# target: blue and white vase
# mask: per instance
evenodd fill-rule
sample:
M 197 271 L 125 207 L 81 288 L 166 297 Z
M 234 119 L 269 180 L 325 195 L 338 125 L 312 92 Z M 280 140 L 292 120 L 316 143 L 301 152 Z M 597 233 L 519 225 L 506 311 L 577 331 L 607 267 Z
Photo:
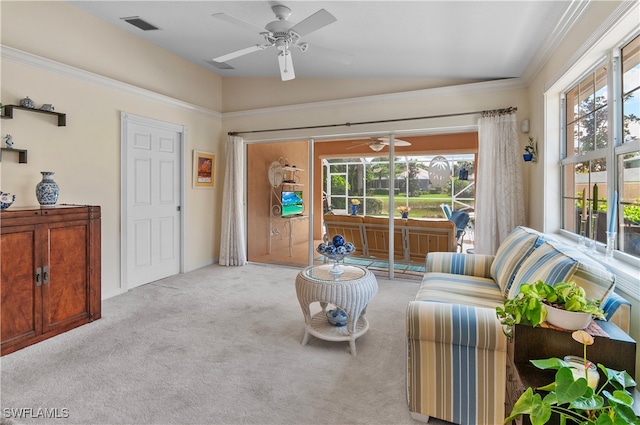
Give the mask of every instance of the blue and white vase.
M 36 186 L 36 195 L 37 199 L 41 206 L 54 206 L 57 202 L 59 194 L 59 186 L 53 179 L 54 172 L 46 171 L 41 171 L 42 179 Z
M 351 215 L 357 215 L 358 211 L 358 205 L 352 204 L 351 207 Z

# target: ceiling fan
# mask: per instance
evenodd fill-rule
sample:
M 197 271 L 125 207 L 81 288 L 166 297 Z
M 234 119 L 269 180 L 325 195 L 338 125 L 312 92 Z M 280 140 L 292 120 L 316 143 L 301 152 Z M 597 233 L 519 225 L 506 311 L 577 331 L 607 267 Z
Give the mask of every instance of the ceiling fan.
M 353 142 L 355 143 L 359 143 L 346 149 L 351 149 L 359 146 L 368 145 L 370 149 L 375 152 L 379 152 L 386 146 L 390 146 L 391 142 L 389 137 L 374 137 L 368 142 Z M 411 143 L 407 141 L 398 139 L 394 139 L 394 146 L 411 146 Z
M 292 13 L 291 9 L 283 5 L 274 5 L 271 9 L 278 19 L 267 24 L 264 29 L 223 13 L 216 13 L 211 16 L 224 21 L 256 30 L 264 37 L 266 44 L 258 44 L 245 48 L 214 58 L 213 61 L 220 63 L 251 53 L 269 48 L 274 46 L 279 50 L 278 59 L 282 81 L 293 80 L 295 76 L 290 48 L 295 46 L 305 53 L 309 47 L 308 43 L 302 42 L 301 38 L 336 21 L 335 17 L 323 8 L 294 25 L 288 18 Z

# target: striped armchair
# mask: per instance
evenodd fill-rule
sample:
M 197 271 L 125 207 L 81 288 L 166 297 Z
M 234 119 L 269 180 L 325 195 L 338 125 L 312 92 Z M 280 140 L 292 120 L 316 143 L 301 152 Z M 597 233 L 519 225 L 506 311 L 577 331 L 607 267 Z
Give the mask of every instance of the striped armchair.
M 531 229 L 518 226 L 500 246 L 495 256 L 436 252 L 426 256 L 426 272 L 414 301 L 409 302 L 406 318 L 407 348 L 407 399 L 412 418 L 426 423 L 431 416 L 457 424 L 503 424 L 505 413 L 507 339 L 495 314 L 495 307 L 501 306 L 506 298 L 517 294 L 522 283 L 540 280 L 550 284 L 573 280 L 584 288 L 590 298 L 600 299 L 609 319 L 628 334 L 630 313 L 630 304 L 614 293 L 615 276 L 604 267 L 578 251 L 551 240 Z

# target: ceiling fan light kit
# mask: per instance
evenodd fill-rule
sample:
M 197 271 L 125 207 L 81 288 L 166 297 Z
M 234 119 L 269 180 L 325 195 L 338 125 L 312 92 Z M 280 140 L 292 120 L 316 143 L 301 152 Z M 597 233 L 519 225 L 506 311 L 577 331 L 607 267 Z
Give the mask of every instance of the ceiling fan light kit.
M 338 20 L 323 8 L 294 25 L 288 19 L 292 13 L 291 9 L 283 5 L 273 5 L 272 10 L 278 20 L 270 22 L 264 28 L 266 32 L 260 29 L 259 34 L 263 36 L 267 44 L 263 45 L 259 44 L 242 49 L 214 58 L 214 62 L 221 63 L 264 49 L 275 47 L 279 50 L 278 59 L 282 82 L 294 79 L 295 75 L 290 47 L 297 46 L 302 52 L 306 52 L 309 47 L 308 43 L 301 42 L 301 38 Z M 233 24 L 253 28 L 258 27 L 222 13 L 216 13 L 211 16 Z
M 371 150 L 375 152 L 380 152 L 385 146 L 389 146 L 391 143 L 391 139 L 388 137 L 380 137 L 376 138 L 371 138 L 371 141 L 362 143 L 363 142 L 354 142 L 356 145 L 346 149 L 351 149 L 359 146 L 368 145 Z M 407 141 L 394 138 L 393 142 L 394 146 L 411 146 L 411 143 Z
M 380 152 L 386 145 L 383 143 L 378 141 L 369 144 L 369 148 L 375 152 Z
M 295 79 L 295 76 L 292 59 L 291 52 L 287 50 L 283 50 L 278 56 L 278 61 L 280 69 L 281 77 L 282 81 L 286 81 L 290 80 Z

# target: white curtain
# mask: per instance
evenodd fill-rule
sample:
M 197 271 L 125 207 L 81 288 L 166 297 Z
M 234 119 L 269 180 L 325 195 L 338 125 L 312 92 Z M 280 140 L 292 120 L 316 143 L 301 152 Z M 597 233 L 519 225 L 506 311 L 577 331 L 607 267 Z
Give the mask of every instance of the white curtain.
M 517 122 L 515 113 L 511 111 L 500 111 L 496 112 L 485 112 L 479 120 L 479 143 L 475 214 L 475 251 L 479 254 L 495 254 L 499 245 L 515 227 L 525 224 L 525 218 L 522 176 L 522 158 L 517 136 Z
M 226 167 L 223 194 L 220 253 L 219 258 L 219 264 L 227 266 L 241 266 L 247 264 L 245 244 L 245 217 L 243 201 L 244 185 L 244 175 L 243 138 L 235 136 L 229 136 L 226 155 Z

